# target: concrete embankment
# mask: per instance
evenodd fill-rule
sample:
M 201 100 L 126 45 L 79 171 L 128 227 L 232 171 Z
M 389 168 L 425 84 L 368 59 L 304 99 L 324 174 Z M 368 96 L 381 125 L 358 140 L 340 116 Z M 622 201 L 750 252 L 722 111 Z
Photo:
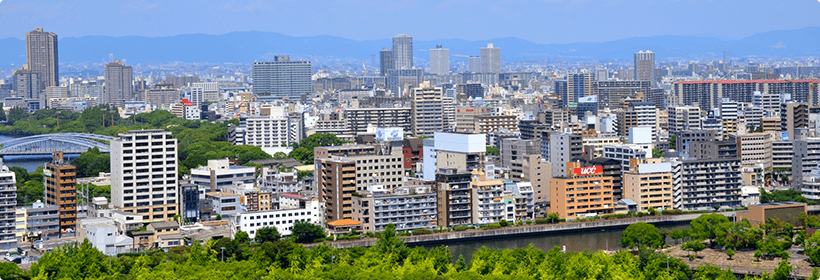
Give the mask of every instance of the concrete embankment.
M 653 216 L 607 220 L 600 220 L 585 222 L 571 222 L 555 224 L 545 224 L 498 228 L 499 229 L 457 231 L 404 237 L 405 242 L 409 245 L 416 245 L 444 244 L 451 242 L 474 240 L 507 238 L 512 237 L 545 235 L 569 232 L 591 231 L 609 228 L 626 227 L 631 224 L 641 222 L 659 225 L 668 224 L 687 223 L 703 214 L 685 214 L 683 215 Z M 365 247 L 372 246 L 377 239 L 370 238 L 368 239 L 337 241 L 329 242 L 329 245 L 339 248 L 356 247 Z M 729 218 L 734 216 L 735 212 L 719 212 Z

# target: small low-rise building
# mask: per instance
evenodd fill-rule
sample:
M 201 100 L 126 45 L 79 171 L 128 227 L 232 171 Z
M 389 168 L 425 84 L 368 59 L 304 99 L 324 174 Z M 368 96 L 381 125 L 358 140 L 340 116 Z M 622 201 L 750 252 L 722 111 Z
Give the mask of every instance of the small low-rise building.
M 802 214 L 807 214 L 807 204 L 798 202 L 776 202 L 774 203 L 769 203 L 753 205 L 748 205 L 748 210 L 737 212 L 737 218 L 740 220 L 746 219 L 750 222 L 752 226 L 759 226 L 765 223 L 768 219 L 775 218 L 785 222 L 790 223 L 796 226 L 802 226 L 802 223 L 799 218 Z
M 78 229 L 76 239 L 80 243 L 87 239 L 92 246 L 104 254 L 111 256 L 132 251 L 134 243 L 132 238 L 125 235 L 118 234 L 114 220 L 109 218 L 86 218 L 78 221 Z
M 311 200 L 307 207 L 298 209 L 275 210 L 250 212 L 240 213 L 231 217 L 231 225 L 232 235 L 239 231 L 247 232 L 250 238 L 255 238 L 255 235 L 258 230 L 265 227 L 276 227 L 279 233 L 283 236 L 289 236 L 293 227 L 296 222 L 308 222 L 313 224 L 324 225 L 325 221 L 324 216 L 324 204 L 317 200 Z
M 41 240 L 50 237 L 56 238 L 59 234 L 59 215 L 58 217 L 59 207 L 56 205 L 46 205 L 39 200 L 29 207 L 16 208 L 16 236 L 18 241 L 22 242 L 26 242 L 30 240 L 37 239 Z
M 237 214 L 242 212 L 242 207 L 240 201 L 239 195 L 229 193 L 221 192 L 207 192 L 206 195 L 206 199 L 210 201 L 210 204 L 212 208 L 212 215 L 218 215 L 224 218 L 230 215 Z

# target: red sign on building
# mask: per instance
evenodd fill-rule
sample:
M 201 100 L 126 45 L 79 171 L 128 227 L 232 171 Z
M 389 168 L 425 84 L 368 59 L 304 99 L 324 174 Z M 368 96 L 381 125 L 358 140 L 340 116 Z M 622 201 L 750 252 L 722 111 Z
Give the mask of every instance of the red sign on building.
M 574 168 L 573 171 L 574 176 L 583 176 L 594 175 L 598 175 L 603 173 L 603 167 L 601 166 L 591 166 L 589 167 L 584 167 Z

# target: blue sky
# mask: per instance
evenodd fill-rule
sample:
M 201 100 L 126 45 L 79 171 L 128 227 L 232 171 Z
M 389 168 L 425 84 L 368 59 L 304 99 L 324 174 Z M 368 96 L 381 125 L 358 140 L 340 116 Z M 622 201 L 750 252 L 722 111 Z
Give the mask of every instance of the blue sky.
M 0 0 L 0 38 L 23 38 L 24 33 L 38 26 L 64 37 L 76 37 L 92 35 L 126 36 L 133 35 L 153 37 L 195 33 L 220 34 L 235 31 L 269 31 L 294 36 L 332 35 L 358 40 L 384 39 L 402 33 L 421 40 L 446 39 L 482 40 L 505 37 L 515 37 L 540 43 L 601 42 L 633 37 L 660 35 L 708 35 L 726 38 L 739 38 L 766 31 L 819 26 L 820 1 L 816 0 L 547 0 L 536 1 L 472 0 L 404 1 L 350 0 L 322 1 L 299 0 L 277 1 L 242 0 L 126 0 Z

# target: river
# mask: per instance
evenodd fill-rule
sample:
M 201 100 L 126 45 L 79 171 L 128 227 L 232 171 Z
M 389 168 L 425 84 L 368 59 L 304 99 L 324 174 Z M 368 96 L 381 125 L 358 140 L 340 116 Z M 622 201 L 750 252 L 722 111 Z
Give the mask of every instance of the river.
M 565 246 L 568 252 L 577 252 L 607 250 L 618 250 L 622 248 L 619 244 L 622 233 L 625 228 L 610 228 L 608 229 L 599 229 L 580 232 L 571 232 L 555 234 L 549 234 L 542 236 L 535 236 L 513 237 L 494 239 L 449 242 L 445 244 L 427 245 L 422 246 L 429 249 L 443 245 L 445 245 L 449 248 L 454 259 L 457 259 L 459 255 L 463 255 L 469 263 L 472 253 L 484 246 L 490 249 L 511 249 L 524 248 L 532 244 L 537 248 L 546 252 L 556 246 L 560 247 Z M 689 228 L 688 222 L 682 224 L 666 225 L 657 226 L 660 230 L 685 229 Z M 677 245 L 677 241 L 667 238 L 667 244 L 673 245 Z
M 17 166 L 22 167 L 31 172 L 36 170 L 38 166 L 44 166 L 45 163 L 51 162 L 51 155 L 45 155 L 43 156 L 9 156 L 3 158 L 3 164 L 10 167 L 13 166 Z M 4 143 L 9 140 L 21 137 L 19 136 L 0 135 L 0 144 Z M 70 159 L 75 158 L 80 155 L 73 154 L 69 155 L 65 155 L 66 160 Z

